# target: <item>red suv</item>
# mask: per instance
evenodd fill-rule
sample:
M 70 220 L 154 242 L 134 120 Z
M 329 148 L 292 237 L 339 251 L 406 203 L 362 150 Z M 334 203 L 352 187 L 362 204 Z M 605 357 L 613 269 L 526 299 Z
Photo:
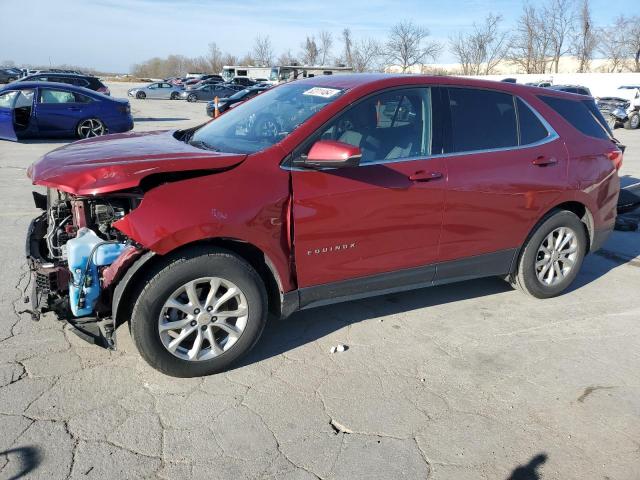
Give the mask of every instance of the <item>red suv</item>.
M 622 155 L 591 98 L 562 92 L 505 83 L 446 77 L 374 75 L 319 76 L 278 86 L 205 125 L 187 130 L 121 134 L 80 141 L 48 153 L 28 170 L 33 183 L 48 187 L 47 194 L 34 193 L 36 205 L 44 210 L 28 229 L 27 252 L 34 275 L 33 312 L 53 311 L 95 341 L 113 347 L 115 326 L 127 321 L 140 354 L 155 368 L 173 376 L 199 376 L 221 371 L 256 344 L 270 312 L 281 317 L 301 309 L 373 295 L 497 275 L 536 298 L 556 297 L 574 281 L 586 253 L 599 249 L 614 225 Z

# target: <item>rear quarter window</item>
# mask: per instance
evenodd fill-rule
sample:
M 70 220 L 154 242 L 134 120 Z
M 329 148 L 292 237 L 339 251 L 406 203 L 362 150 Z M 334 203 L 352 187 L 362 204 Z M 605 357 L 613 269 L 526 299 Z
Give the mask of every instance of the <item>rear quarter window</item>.
M 606 129 L 595 116 L 585 101 L 575 100 L 571 100 L 563 98 L 546 96 L 541 96 L 537 97 L 550 107 L 560 115 L 575 128 L 585 135 L 596 138 L 605 139 L 610 139 L 609 133 Z
M 544 139 L 549 136 L 549 132 L 536 115 L 519 97 L 517 101 L 518 117 L 519 121 L 520 145 L 527 145 L 535 143 Z

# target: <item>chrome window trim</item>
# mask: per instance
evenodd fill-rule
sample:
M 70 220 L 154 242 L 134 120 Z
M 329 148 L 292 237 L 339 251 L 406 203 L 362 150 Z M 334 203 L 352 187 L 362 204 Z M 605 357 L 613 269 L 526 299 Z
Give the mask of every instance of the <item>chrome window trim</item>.
M 517 95 L 513 95 L 514 98 L 522 101 L 534 114 L 546 129 L 548 133 L 547 137 L 532 143 L 509 147 L 503 147 L 491 149 L 484 149 L 460 152 L 452 152 L 423 156 L 405 157 L 398 159 L 369 162 L 359 165 L 359 167 L 366 167 L 372 165 L 379 165 L 392 163 L 405 162 L 443 158 L 485 153 L 494 153 L 506 151 L 521 150 L 540 146 L 551 142 L 560 138 L 558 134 L 545 118 L 532 106 L 525 100 Z M 290 171 L 315 171 L 334 170 L 337 168 L 332 168 L 314 169 L 290 166 L 286 166 L 281 164 L 280 168 Z

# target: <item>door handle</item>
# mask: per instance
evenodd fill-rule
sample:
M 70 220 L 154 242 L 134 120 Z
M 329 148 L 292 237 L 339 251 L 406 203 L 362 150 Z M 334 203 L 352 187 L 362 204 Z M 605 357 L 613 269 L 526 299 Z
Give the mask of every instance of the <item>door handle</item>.
M 419 182 L 426 182 L 439 179 L 443 177 L 443 174 L 440 172 L 429 172 L 420 170 L 416 172 L 408 177 L 410 181 Z
M 532 161 L 532 164 L 538 166 L 546 166 L 558 163 L 556 159 L 552 157 L 548 157 L 541 155 Z
M 78 107 L 68 107 L 68 110 L 73 111 L 79 111 L 82 110 Z

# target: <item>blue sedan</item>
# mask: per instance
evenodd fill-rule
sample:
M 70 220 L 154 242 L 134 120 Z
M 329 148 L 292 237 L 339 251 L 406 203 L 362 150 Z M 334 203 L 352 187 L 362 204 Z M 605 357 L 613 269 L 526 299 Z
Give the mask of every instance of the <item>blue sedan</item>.
M 39 137 L 73 137 L 88 138 L 111 133 L 127 132 L 133 128 L 133 121 L 128 100 L 109 97 L 88 89 L 67 84 L 48 82 L 15 82 L 0 89 L 0 139 L 15 141 L 19 139 Z

